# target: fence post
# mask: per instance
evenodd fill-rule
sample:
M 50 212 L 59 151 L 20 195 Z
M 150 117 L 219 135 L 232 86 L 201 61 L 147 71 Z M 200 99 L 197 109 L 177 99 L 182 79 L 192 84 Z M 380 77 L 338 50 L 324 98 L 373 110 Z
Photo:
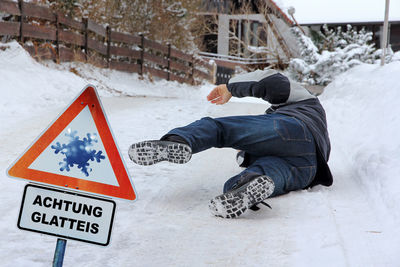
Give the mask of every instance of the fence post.
M 192 82 L 192 85 L 195 85 L 195 79 L 194 75 L 195 67 L 195 58 L 193 54 L 192 56 L 191 65 L 192 63 L 191 70 L 191 74 L 190 74 Z
M 144 45 L 144 35 L 142 34 L 140 34 L 141 40 L 141 48 L 140 61 L 141 69 L 141 73 L 140 73 L 143 78 L 144 72 L 144 48 L 145 50 Z
M 84 46 L 85 56 L 86 63 L 88 60 L 88 19 L 86 18 L 82 18 L 82 22 L 84 23 L 84 34 L 85 42 Z
M 111 29 L 109 25 L 106 27 L 107 43 L 107 66 L 109 69 L 110 65 L 110 54 L 111 38 Z
M 23 30 L 23 24 L 25 20 L 25 18 L 23 6 L 23 0 L 18 0 L 18 7 L 20 12 L 20 16 L 19 20 L 20 24 L 19 33 L 19 41 L 22 43 L 24 43 Z
M 171 63 L 171 44 L 169 43 L 167 44 L 168 48 L 168 56 L 167 54 L 168 63 L 167 67 L 168 73 L 167 80 L 170 81 L 171 65 L 170 67 Z
M 55 58 L 57 65 L 60 61 L 60 57 L 59 44 L 59 33 L 60 29 L 59 18 L 59 14 L 58 12 L 56 13 L 55 14 L 56 22 L 55 20 L 56 26 L 56 60 Z
M 215 61 L 213 61 L 213 65 L 212 78 L 213 78 L 212 80 L 212 84 L 216 84 L 217 80 L 217 65 Z

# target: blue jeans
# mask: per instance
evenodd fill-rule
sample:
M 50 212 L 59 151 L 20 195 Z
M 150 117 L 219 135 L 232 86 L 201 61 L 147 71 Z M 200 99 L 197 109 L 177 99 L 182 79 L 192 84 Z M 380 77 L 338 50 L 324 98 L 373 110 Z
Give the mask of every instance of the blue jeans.
M 224 192 L 229 191 L 242 175 L 248 172 L 256 173 L 269 176 L 275 182 L 275 189 L 272 196 L 275 196 L 287 193 L 291 191 L 306 188 L 312 181 L 316 173 L 316 168 L 317 164 L 315 143 L 312 135 L 304 123 L 295 118 L 279 114 L 262 114 L 264 115 L 246 116 L 236 116 L 217 118 L 206 117 L 196 121 L 184 127 L 177 128 L 170 131 L 167 135 L 173 134 L 183 137 L 191 147 L 194 154 L 213 147 L 221 148 L 224 147 L 230 147 L 239 150 L 245 151 L 249 158 L 250 162 L 248 167 L 240 173 L 227 181 L 224 186 Z

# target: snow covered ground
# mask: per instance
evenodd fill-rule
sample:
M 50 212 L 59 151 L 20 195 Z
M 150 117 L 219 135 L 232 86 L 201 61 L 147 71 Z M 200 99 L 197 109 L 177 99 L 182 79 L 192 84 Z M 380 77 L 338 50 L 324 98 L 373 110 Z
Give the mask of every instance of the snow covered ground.
M 238 99 L 222 106 L 213 106 L 205 101 L 205 97 L 212 88 L 210 84 L 195 87 L 172 82 L 139 80 L 138 75 L 98 69 L 80 64 L 44 65 L 35 62 L 15 43 L 0 45 L 0 144 L 0 185 L 3 190 L 0 196 L 0 266 L 50 266 L 57 238 L 19 230 L 16 225 L 25 181 L 7 178 L 6 169 L 76 95 L 88 82 L 97 86 L 118 144 L 122 151 L 140 199 L 133 203 L 118 201 L 111 243 L 106 248 L 68 240 L 64 264 L 68 266 L 346 266 L 398 266 L 400 258 L 400 199 L 399 160 L 400 142 L 398 138 L 400 127 L 399 110 L 400 84 L 397 80 L 400 69 L 400 61 L 381 67 L 374 65 L 361 65 L 343 74 L 327 87 L 320 98 L 326 109 L 332 145 L 330 164 L 334 177 L 334 186 L 327 188 L 318 186 L 312 189 L 295 192 L 267 201 L 273 208 L 249 213 L 235 220 L 226 220 L 211 216 L 207 206 L 209 199 L 220 193 L 225 180 L 239 172 L 234 159 L 235 151 L 228 149 L 212 149 L 195 155 L 188 164 L 178 166 L 165 163 L 147 167 L 135 165 L 129 161 L 126 151 L 130 144 L 140 140 L 158 138 L 171 128 L 183 125 L 204 116 L 219 116 L 262 113 L 268 106 L 259 100 Z

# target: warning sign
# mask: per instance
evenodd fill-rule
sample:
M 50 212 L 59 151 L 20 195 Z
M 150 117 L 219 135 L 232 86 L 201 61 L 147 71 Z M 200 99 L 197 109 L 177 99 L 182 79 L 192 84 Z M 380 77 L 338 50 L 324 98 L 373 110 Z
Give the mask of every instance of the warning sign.
M 67 192 L 57 189 L 52 189 L 29 184 L 25 188 L 24 194 L 18 221 L 18 226 L 20 229 L 32 231 L 91 243 L 105 246 L 109 244 L 115 210 L 115 201 L 109 200 Z
M 88 85 L 78 96 L 37 139 L 15 163 L 11 166 L 7 172 L 9 176 L 86 192 L 129 200 L 134 200 L 136 196 L 133 185 L 115 141 L 97 93 L 94 87 Z

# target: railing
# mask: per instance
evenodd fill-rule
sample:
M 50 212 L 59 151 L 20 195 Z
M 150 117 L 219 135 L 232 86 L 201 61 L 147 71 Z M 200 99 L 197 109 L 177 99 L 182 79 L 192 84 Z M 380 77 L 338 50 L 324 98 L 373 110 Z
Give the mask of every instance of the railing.
M 262 58 L 246 58 L 234 56 L 224 55 L 212 53 L 204 52 L 199 52 L 199 56 L 203 57 L 202 58 L 218 60 L 224 60 L 224 61 L 236 63 L 246 65 L 256 65 L 269 63 L 270 64 L 276 63 L 278 62 L 276 58 L 272 57 Z
M 135 72 L 142 75 L 147 74 L 168 80 L 189 83 L 193 84 L 204 79 L 215 82 L 215 66 L 193 55 L 184 53 L 168 45 L 164 45 L 146 38 L 142 35 L 134 35 L 115 31 L 108 26 L 104 27 L 89 19 L 76 20 L 68 17 L 61 13 L 54 13 L 49 8 L 20 0 L 16 2 L 8 0 L 0 0 L 0 12 L 10 15 L 6 19 L 0 20 L 0 36 L 17 39 L 24 44 L 24 48 L 35 58 L 40 59 L 52 60 L 59 62 L 84 61 L 100 67 L 129 72 Z
M 199 56 L 206 60 L 212 60 L 216 63 L 217 67 L 216 76 L 216 84 L 220 84 L 227 83 L 234 74 L 237 66 L 241 68 L 248 71 L 252 71 L 256 69 L 263 69 L 268 66 L 275 65 L 280 63 L 287 64 L 286 62 L 280 62 L 275 58 L 271 57 L 263 58 L 244 58 L 235 56 L 223 55 L 212 53 L 204 52 L 200 52 Z

